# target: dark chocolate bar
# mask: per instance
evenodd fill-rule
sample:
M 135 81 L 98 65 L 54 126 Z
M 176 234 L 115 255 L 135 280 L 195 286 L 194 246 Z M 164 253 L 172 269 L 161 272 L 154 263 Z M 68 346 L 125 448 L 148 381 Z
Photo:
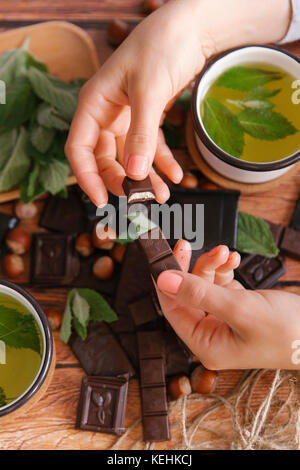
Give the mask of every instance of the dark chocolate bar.
M 274 258 L 269 258 L 257 255 L 246 255 L 242 260 L 239 267 L 235 271 L 235 278 L 239 281 L 247 288 L 255 290 L 256 289 L 268 289 L 274 286 L 286 271 L 284 258 L 281 254 Z
M 141 181 L 133 180 L 125 176 L 123 183 L 123 189 L 128 199 L 128 203 L 134 203 L 143 202 L 151 200 L 155 200 L 155 194 L 150 178 L 148 177 Z
M 285 227 L 280 224 L 276 224 L 266 220 L 266 221 L 268 224 L 274 240 L 276 246 L 279 246 L 283 235 L 284 229 Z
M 103 322 L 91 322 L 88 327 L 88 333 L 87 338 L 83 341 L 75 332 L 70 339 L 70 345 L 73 352 L 79 361 L 82 367 L 88 375 L 104 375 L 113 376 L 121 374 L 128 373 L 130 377 L 135 375 L 135 371 L 130 361 L 107 324 Z
M 70 190 L 66 199 L 58 196 L 50 196 L 47 200 L 43 211 L 40 218 L 39 225 L 44 228 L 58 232 L 75 234 L 85 232 L 86 230 L 86 219 L 83 206 L 78 195 L 71 190 Z
M 124 421 L 127 401 L 128 381 L 128 377 L 105 377 L 101 376 L 93 377 L 83 377 L 82 382 L 77 417 L 76 427 L 82 430 L 120 435 L 124 432 Z
M 165 379 L 165 357 L 163 337 L 161 331 L 137 332 L 141 383 L 141 397 L 144 441 L 162 441 L 170 439 L 167 398 Z
M 166 270 L 172 269 L 175 270 L 181 270 L 181 269 L 171 249 L 160 228 L 156 227 L 142 235 L 137 240 L 147 259 L 149 263 L 151 273 L 155 281 L 156 281 L 160 273 Z
M 285 253 L 287 255 L 293 258 L 300 260 L 300 232 L 296 230 L 292 229 L 288 227 L 289 228 L 285 228 L 281 242 L 280 247 L 281 251 Z
M 297 231 L 300 231 L 300 197 L 299 197 L 296 203 L 296 204 L 292 218 L 289 227 Z
M 40 233 L 34 235 L 33 239 L 31 265 L 31 282 L 36 285 L 45 286 L 57 286 L 70 285 L 73 279 L 78 275 L 79 269 L 79 260 L 74 249 L 74 237 L 70 235 L 49 233 Z
M 147 323 L 155 321 L 159 318 L 155 308 L 151 295 L 147 295 L 129 304 L 129 308 L 134 322 L 136 327 L 138 327 Z

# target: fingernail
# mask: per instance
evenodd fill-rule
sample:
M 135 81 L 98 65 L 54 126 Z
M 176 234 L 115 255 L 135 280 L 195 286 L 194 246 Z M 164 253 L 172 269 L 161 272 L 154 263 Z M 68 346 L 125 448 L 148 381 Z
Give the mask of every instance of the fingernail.
M 212 249 L 212 250 L 207 253 L 209 257 L 212 257 L 216 255 L 219 249 L 219 246 L 216 247 Z
M 140 155 L 130 155 L 128 159 L 126 170 L 127 173 L 133 176 L 142 176 L 146 173 L 148 166 L 148 160 L 146 156 Z
M 161 273 L 158 278 L 157 283 L 158 286 L 161 291 L 168 293 L 173 295 L 177 293 L 183 280 L 182 276 L 178 274 L 171 272 L 167 272 L 167 271 Z

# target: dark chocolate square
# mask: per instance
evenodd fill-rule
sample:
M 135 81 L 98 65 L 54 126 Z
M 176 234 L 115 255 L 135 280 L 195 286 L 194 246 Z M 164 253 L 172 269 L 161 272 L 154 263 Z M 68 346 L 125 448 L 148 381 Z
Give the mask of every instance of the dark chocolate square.
M 287 255 L 296 259 L 300 260 L 300 232 L 296 230 L 289 228 L 285 228 L 284 232 L 280 246 L 281 251 L 282 251 Z
M 164 357 L 164 348 L 162 335 L 161 331 L 141 331 L 137 333 L 138 343 L 139 359 L 155 358 L 160 358 Z
M 150 267 L 151 273 L 155 281 L 157 281 L 157 279 L 160 273 L 166 270 L 176 270 L 181 271 L 181 269 L 173 253 L 151 264 Z
M 163 414 L 168 412 L 168 409 L 166 393 L 166 388 L 163 384 L 163 386 L 151 387 L 147 387 L 142 389 L 141 393 L 143 413 L 143 416 Z
M 159 358 L 157 359 L 140 359 L 140 379 L 142 387 L 162 385 L 166 384 L 165 383 L 165 370 L 164 359 Z
M 236 279 L 240 281 L 246 288 L 253 289 L 267 289 L 272 287 L 277 283 L 279 279 L 286 271 L 284 258 L 281 254 L 274 258 L 268 258 L 257 255 L 246 255 L 242 260 L 240 266 L 236 269 L 235 274 Z
M 44 233 L 34 234 L 33 241 L 31 267 L 31 282 L 36 285 L 55 286 L 69 285 L 79 272 L 79 261 L 74 249 L 74 240 L 73 236 L 64 234 Z
M 151 230 L 150 230 L 139 237 L 138 240 L 139 245 L 144 252 L 149 264 L 151 264 L 160 259 L 168 255 L 172 254 L 172 251 L 160 228 L 157 227 Z
M 136 326 L 139 326 L 157 320 L 158 316 L 155 307 L 153 303 L 152 296 L 148 295 L 136 301 L 129 304 L 129 308 L 134 322 Z
M 141 181 L 133 180 L 125 176 L 123 183 L 123 189 L 128 199 L 128 203 L 134 203 L 143 202 L 149 200 L 155 200 L 155 194 L 150 178 L 148 177 Z
M 128 380 L 123 377 L 83 377 L 77 419 L 77 427 L 83 430 L 121 435 L 124 431 L 123 426 L 126 408 L 128 384 Z
M 79 361 L 82 367 L 88 375 L 102 375 L 113 376 L 128 373 L 130 377 L 135 375 L 135 371 L 130 361 L 119 343 L 107 324 L 103 322 L 91 322 L 88 327 L 88 333 L 86 339 L 84 340 L 74 333 L 70 339 L 70 345 L 73 352 Z
M 152 416 L 143 416 L 143 435 L 144 441 L 148 442 L 158 442 L 168 440 L 170 440 L 169 420 L 167 414 Z
M 86 218 L 82 204 L 78 195 L 71 190 L 70 190 L 66 199 L 58 196 L 50 196 L 47 200 L 43 211 L 40 218 L 39 225 L 44 228 L 59 232 L 76 234 L 84 232 L 86 229 Z

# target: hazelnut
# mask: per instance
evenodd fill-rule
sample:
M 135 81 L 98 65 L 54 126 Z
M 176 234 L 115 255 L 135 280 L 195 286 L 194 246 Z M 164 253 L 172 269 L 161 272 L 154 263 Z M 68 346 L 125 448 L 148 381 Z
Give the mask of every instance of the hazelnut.
M 83 257 L 87 257 L 91 255 L 94 249 L 92 242 L 92 240 L 91 235 L 87 233 L 82 233 L 84 234 L 79 235 L 77 239 L 76 238 L 75 248 L 78 253 Z
M 108 242 L 104 243 L 102 246 L 101 244 L 101 249 L 104 250 L 111 250 L 113 248 L 114 244 L 114 242 Z
M 121 20 L 117 19 L 111 22 L 108 26 L 107 31 L 107 36 L 109 43 L 113 46 L 119 46 L 126 38 L 129 35 L 130 31 L 130 26 L 125 22 Z
M 52 330 L 56 330 L 60 328 L 62 321 L 62 316 L 60 313 L 53 309 L 50 309 L 46 311 L 46 315 L 48 319 L 50 326 Z
M 30 219 L 34 217 L 35 217 L 38 212 L 38 210 L 37 205 L 33 202 L 26 204 L 20 200 L 18 201 L 17 201 L 14 207 L 15 216 L 22 220 L 25 219 Z
M 201 185 L 201 188 L 205 190 L 217 190 L 219 189 L 218 186 L 213 183 L 205 183 Z
M 180 183 L 180 186 L 189 189 L 194 189 L 198 187 L 199 182 L 197 177 L 193 174 L 189 172 L 186 172 L 183 177 Z
M 19 255 L 23 254 L 29 250 L 31 242 L 31 237 L 29 233 L 20 227 L 15 227 L 15 228 L 8 232 L 7 236 L 6 237 L 6 243 L 9 249 L 14 253 Z
M 191 375 L 191 381 L 192 391 L 203 394 L 208 394 L 212 393 L 215 389 L 216 385 L 217 385 L 218 375 L 216 371 L 208 370 L 204 366 L 200 365 L 194 369 Z
M 170 395 L 173 399 L 176 399 L 184 395 L 190 395 L 192 391 L 190 381 L 188 377 L 184 376 L 177 376 L 172 378 L 171 378 L 168 384 L 168 391 Z
M 105 226 L 99 222 L 98 222 L 94 229 L 92 238 L 94 247 L 104 249 L 110 249 L 113 247 L 113 242 L 117 237 L 116 233 L 114 230 L 107 226 Z M 108 242 L 112 245 L 108 248 L 108 247 Z
M 10 278 L 16 278 L 20 276 L 24 271 L 25 270 L 24 265 L 23 259 L 19 256 L 15 254 L 8 254 L 3 257 L 2 262 L 2 267 L 5 274 L 7 276 Z
M 167 112 L 165 120 L 166 122 L 167 123 L 175 127 L 179 127 L 183 125 L 184 123 L 185 117 L 185 113 L 183 109 L 179 106 L 177 105 L 173 105 L 170 110 Z
M 113 258 L 116 262 L 121 264 L 123 260 L 126 249 L 126 246 L 118 243 L 116 243 L 113 249 L 112 256 Z
M 107 280 L 111 278 L 113 274 L 114 268 L 114 263 L 111 257 L 107 256 L 102 256 L 94 263 L 93 268 L 93 273 L 98 279 L 103 280 Z
M 144 7 L 143 5 L 144 12 L 148 14 L 151 13 L 159 8 L 164 5 L 165 1 L 166 0 L 145 0 L 144 3 Z

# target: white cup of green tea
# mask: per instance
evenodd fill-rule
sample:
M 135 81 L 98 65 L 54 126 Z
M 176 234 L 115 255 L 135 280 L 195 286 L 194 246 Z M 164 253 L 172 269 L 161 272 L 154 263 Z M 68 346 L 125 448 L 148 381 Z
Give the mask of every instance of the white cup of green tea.
M 37 302 L 30 294 L 20 287 L 8 281 L 0 280 L 0 423 L 4 416 L 10 417 L 10 413 L 27 410 L 40 393 L 48 376 L 53 356 L 53 343 L 51 329 L 45 314 Z
M 296 99 L 298 86 L 300 90 L 300 59 L 283 50 L 267 46 L 246 46 L 223 53 L 209 62 L 198 78 L 194 90 L 192 102 L 192 117 L 196 144 L 205 161 L 217 172 L 229 179 L 244 183 L 263 183 L 279 177 L 292 168 L 300 157 L 300 100 Z

